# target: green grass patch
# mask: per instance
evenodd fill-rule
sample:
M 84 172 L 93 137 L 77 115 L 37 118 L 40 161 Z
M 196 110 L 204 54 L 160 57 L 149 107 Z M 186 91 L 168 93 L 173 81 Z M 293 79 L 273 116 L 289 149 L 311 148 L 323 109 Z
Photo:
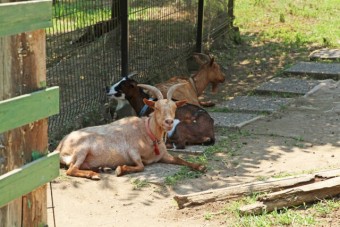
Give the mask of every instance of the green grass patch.
M 236 155 L 236 153 L 243 145 L 241 141 L 241 138 L 250 136 L 251 135 L 248 131 L 244 130 L 239 131 L 235 132 L 224 129 L 220 129 L 220 133 L 218 134 L 225 136 L 224 138 L 219 140 L 216 144 L 207 147 L 204 151 L 202 155 L 189 157 L 186 158 L 187 161 L 198 163 L 206 165 L 208 170 L 210 169 L 209 165 L 209 161 L 218 161 L 223 162 L 230 157 Z M 170 185 L 175 185 L 179 182 L 186 179 L 191 179 L 200 177 L 203 173 L 196 171 L 194 171 L 187 167 L 183 166 L 176 174 L 166 177 L 165 184 Z M 217 153 L 221 153 L 225 154 L 224 158 L 214 155 Z
M 308 208 L 305 206 L 288 209 L 275 210 L 269 213 L 264 213 L 260 215 L 243 215 L 238 211 L 242 206 L 251 204 L 255 202 L 259 194 L 255 194 L 250 196 L 245 197 L 239 200 L 233 201 L 229 203 L 221 210 L 217 212 L 204 214 L 204 218 L 207 220 L 212 220 L 218 215 L 224 215 L 231 225 L 227 226 L 240 227 L 256 227 L 289 226 L 308 226 L 312 225 L 315 226 L 318 222 L 315 215 L 308 213 L 301 212 L 301 208 L 306 209 Z M 329 208 L 331 207 L 337 208 L 339 204 L 334 204 L 330 203 L 330 205 L 324 205 Z M 321 212 L 320 212 L 313 208 L 312 209 L 318 213 L 317 216 L 327 208 L 323 207 Z
M 53 29 L 56 30 L 69 31 L 77 29 L 86 27 L 99 21 L 107 20 L 111 18 L 111 12 L 110 5 L 107 7 L 89 0 L 82 1 L 77 1 L 57 2 L 53 7 Z
M 133 179 L 131 182 L 133 186 L 134 191 L 135 190 L 139 190 L 145 187 L 149 187 L 150 185 L 150 184 L 147 180 Z
M 287 0 L 246 0 L 235 2 L 235 25 L 241 29 L 241 32 L 254 33 L 260 34 L 260 39 L 264 41 L 272 40 L 276 40 L 283 43 L 293 45 L 316 44 L 320 46 L 331 47 L 340 47 L 340 30 L 338 25 L 340 24 L 339 9 L 339 0 L 320 1 L 314 0 L 305 1 Z

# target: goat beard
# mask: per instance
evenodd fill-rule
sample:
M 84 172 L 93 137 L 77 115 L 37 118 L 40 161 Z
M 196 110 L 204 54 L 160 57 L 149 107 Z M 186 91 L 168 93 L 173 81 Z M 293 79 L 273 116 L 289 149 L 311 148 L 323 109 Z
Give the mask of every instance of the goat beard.
M 218 90 L 218 83 L 212 83 L 212 91 L 211 89 L 212 94 L 216 94 Z

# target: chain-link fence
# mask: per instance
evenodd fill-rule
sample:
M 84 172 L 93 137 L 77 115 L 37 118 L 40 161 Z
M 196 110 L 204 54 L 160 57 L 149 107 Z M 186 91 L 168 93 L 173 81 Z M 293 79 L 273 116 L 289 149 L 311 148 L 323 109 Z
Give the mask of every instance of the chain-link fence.
M 105 87 L 119 80 L 122 75 L 122 64 L 127 64 L 129 72 L 136 71 L 140 74 L 137 81 L 155 83 L 164 80 L 174 75 L 188 75 L 186 61 L 197 48 L 198 39 L 200 35 L 199 28 L 199 4 L 204 2 L 203 33 L 203 42 L 209 42 L 215 39 L 220 35 L 227 32 L 232 20 L 232 6 L 233 0 L 216 0 L 212 1 L 194 0 L 104 0 L 97 1 L 88 0 L 54 0 L 53 5 L 53 26 L 47 30 L 47 76 L 48 86 L 59 85 L 61 93 L 60 114 L 49 119 L 49 130 L 50 134 L 58 133 L 70 126 L 74 128 L 82 126 L 78 119 L 95 109 L 102 109 L 106 98 Z M 127 2 L 128 27 L 124 28 L 124 10 L 121 5 Z M 125 36 L 125 31 L 128 31 L 128 37 Z M 123 42 L 128 43 L 126 47 Z M 125 53 L 126 58 L 122 58 Z M 124 63 L 124 59 L 129 61 Z

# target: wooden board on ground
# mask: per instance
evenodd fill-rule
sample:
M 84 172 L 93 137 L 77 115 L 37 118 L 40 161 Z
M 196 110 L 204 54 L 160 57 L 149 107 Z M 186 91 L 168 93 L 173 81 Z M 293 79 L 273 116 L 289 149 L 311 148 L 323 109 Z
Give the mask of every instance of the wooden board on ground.
M 297 176 L 278 179 L 272 179 L 264 181 L 259 181 L 251 183 L 244 184 L 223 188 L 184 195 L 179 195 L 173 196 L 178 205 L 180 209 L 187 207 L 201 205 L 206 203 L 225 200 L 238 198 L 242 196 L 249 195 L 256 192 L 271 192 L 313 183 L 322 179 L 334 178 L 340 175 L 340 169 L 334 169 L 336 170 L 331 170 L 319 172 L 314 174 L 310 174 Z
M 259 201 L 253 204 L 245 206 L 240 208 L 240 214 L 259 214 L 263 212 L 270 212 L 276 209 L 281 209 L 285 207 L 289 207 L 296 206 L 306 203 L 317 201 L 323 199 L 329 198 L 340 194 L 340 177 L 333 178 L 318 182 L 298 187 L 296 187 L 264 195 L 258 198 Z

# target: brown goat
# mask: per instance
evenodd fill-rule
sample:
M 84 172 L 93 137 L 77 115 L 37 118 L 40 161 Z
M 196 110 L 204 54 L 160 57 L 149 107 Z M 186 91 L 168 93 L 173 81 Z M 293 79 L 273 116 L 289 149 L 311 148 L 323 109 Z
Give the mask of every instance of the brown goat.
M 212 92 L 215 93 L 217 92 L 217 87 L 219 83 L 223 83 L 225 80 L 225 75 L 221 70 L 219 65 L 215 62 L 214 58 L 204 54 L 193 54 L 196 61 L 200 66 L 198 72 L 189 78 L 178 77 L 174 77 L 165 82 L 155 85 L 162 93 L 165 97 L 166 92 L 168 88 L 175 84 L 182 83 L 186 83 L 186 85 L 176 90 L 173 95 L 173 99 L 178 100 L 186 99 L 190 103 L 195 105 L 199 105 L 207 107 L 214 106 L 215 104 L 211 102 L 203 102 L 199 101 L 198 97 L 202 95 L 203 92 L 210 83 L 212 84 Z M 204 57 L 205 61 L 202 61 L 200 57 Z
M 96 180 L 100 179 L 100 175 L 94 171 L 101 167 L 108 167 L 114 169 L 117 176 L 121 176 L 127 173 L 144 171 L 144 166 L 156 162 L 160 162 L 187 166 L 195 170 L 204 171 L 205 167 L 199 164 L 191 163 L 169 154 L 162 139 L 165 133 L 173 127 L 175 112 L 176 108 L 185 104 L 185 100 L 175 102 L 171 100 L 172 95 L 175 90 L 181 84 L 177 84 L 169 89 L 167 95 L 168 99 L 163 99 L 163 96 L 157 88 L 149 85 L 138 85 L 155 92 L 158 101 L 153 101 L 144 99 L 145 104 L 154 109 L 154 113 L 148 117 L 139 118 L 134 116 L 121 119 L 110 124 L 85 128 L 71 133 L 63 138 L 63 139 L 55 150 L 60 152 L 60 162 L 69 166 L 66 174 L 71 176 L 88 178 Z
M 184 149 L 186 145 L 211 145 L 215 143 L 214 128 L 214 121 L 208 113 L 208 112 L 201 107 L 188 103 L 176 109 L 175 120 L 175 128 L 168 133 L 166 143 L 167 148 L 171 148 L 174 146 L 178 149 Z M 108 91 L 108 96 L 114 98 L 119 102 L 123 98 L 127 99 L 139 117 L 147 116 L 154 111 L 143 103 L 144 98 L 148 99 L 151 97 L 141 89 L 136 81 L 128 77 L 124 77 L 118 82 L 110 87 Z

